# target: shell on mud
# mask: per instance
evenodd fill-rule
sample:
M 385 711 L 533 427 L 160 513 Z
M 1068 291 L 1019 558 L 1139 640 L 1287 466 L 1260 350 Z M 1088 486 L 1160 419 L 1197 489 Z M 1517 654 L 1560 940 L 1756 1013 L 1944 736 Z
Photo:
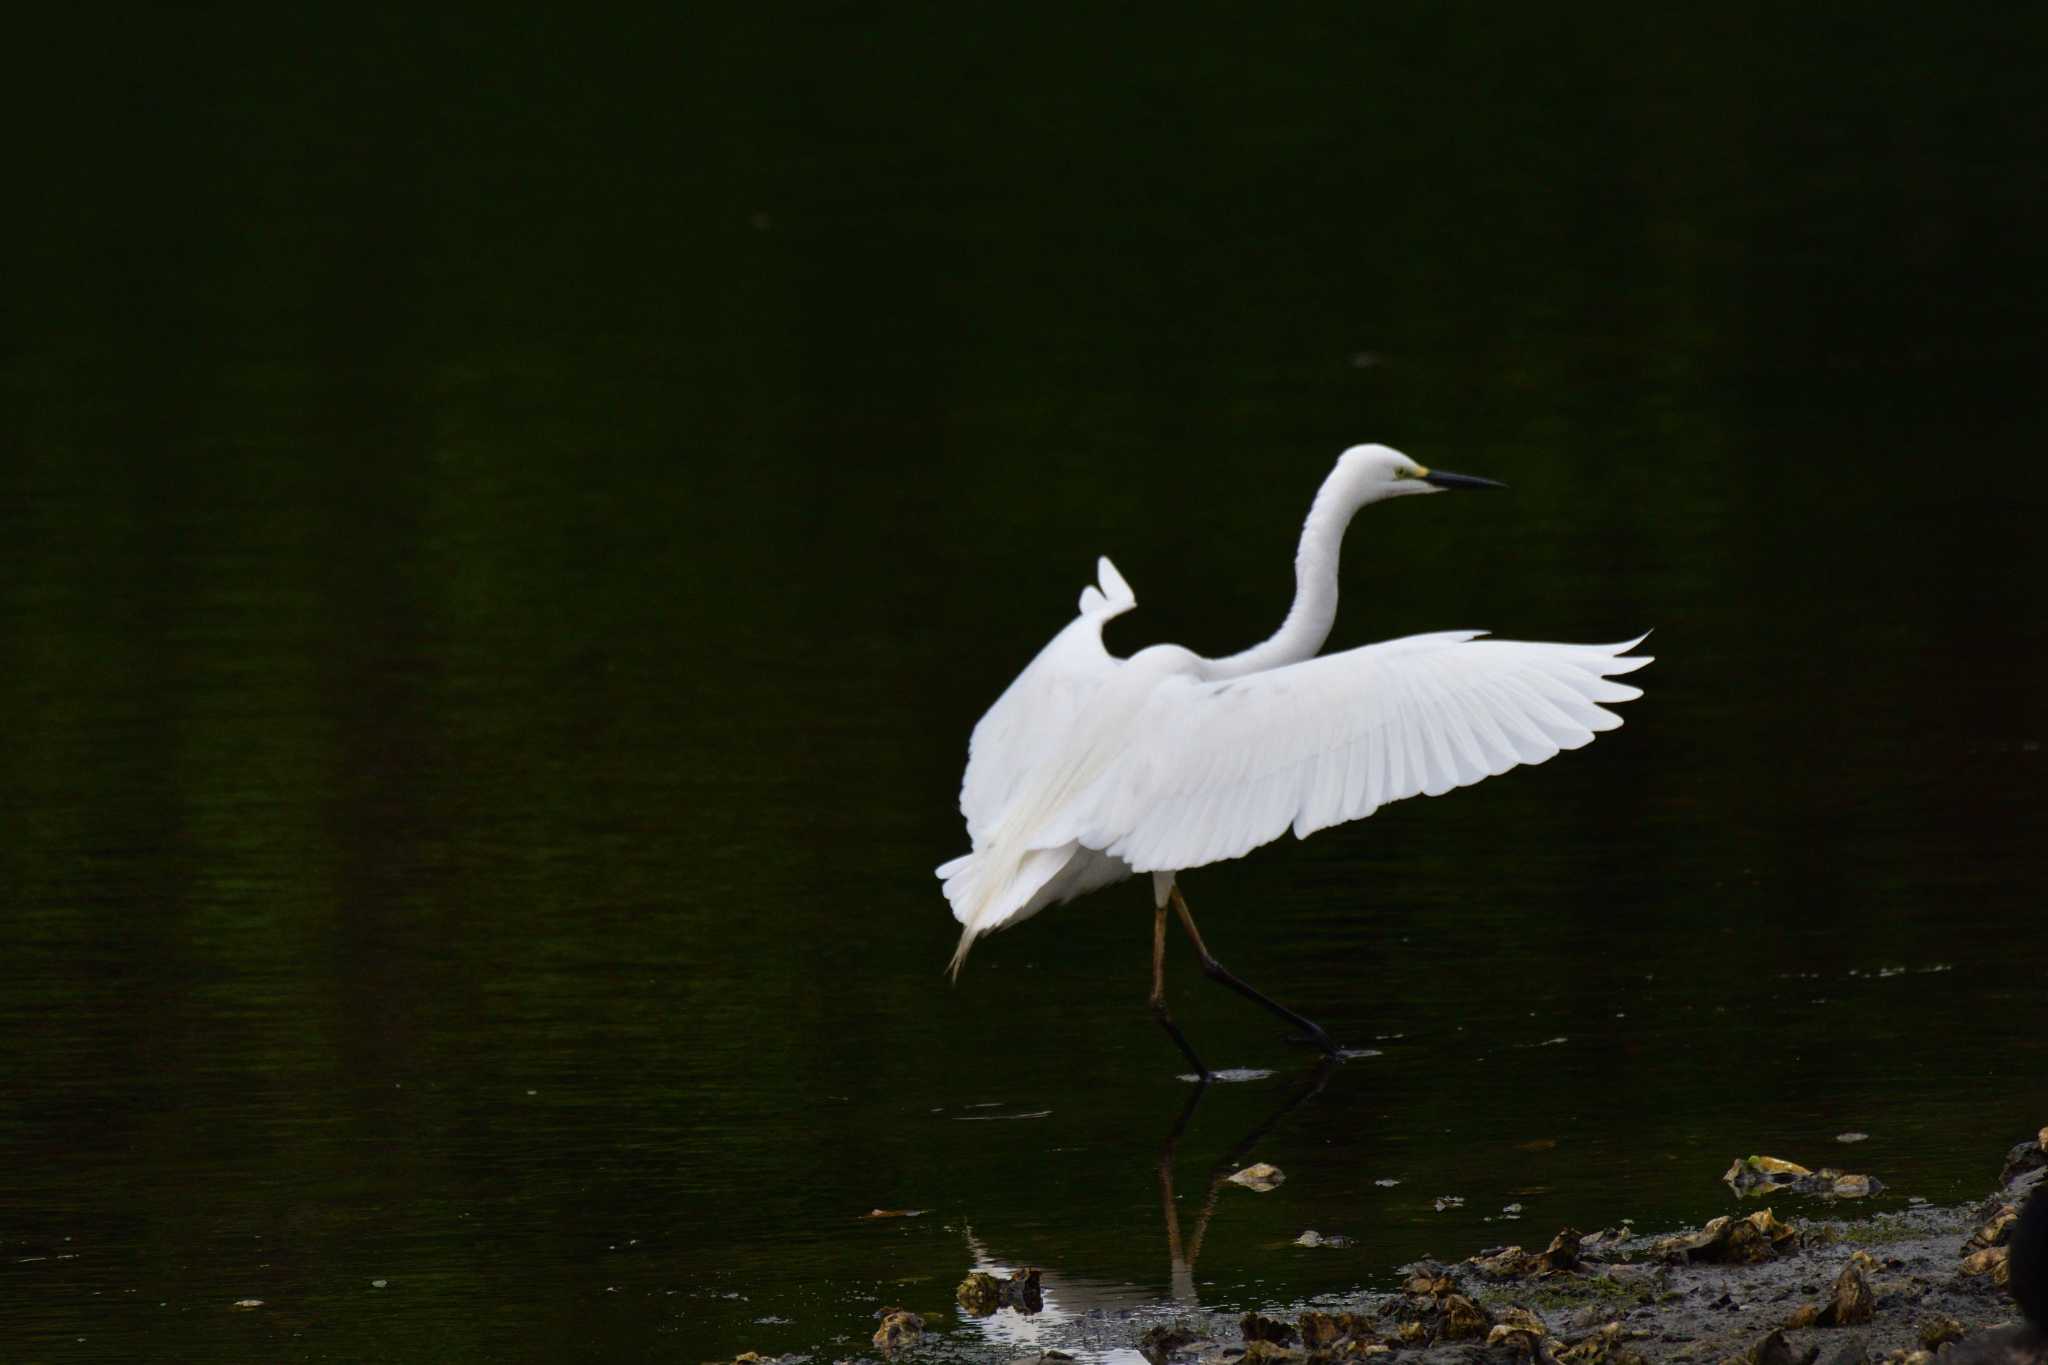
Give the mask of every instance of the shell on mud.
M 1751 1264 L 1773 1259 L 1779 1250 L 1797 1246 L 1799 1235 L 1796 1228 L 1776 1219 L 1771 1209 L 1764 1209 L 1740 1219 L 1724 1216 L 1712 1220 L 1697 1232 L 1680 1234 L 1658 1240 L 1651 1247 L 1652 1254 L 1665 1261 Z

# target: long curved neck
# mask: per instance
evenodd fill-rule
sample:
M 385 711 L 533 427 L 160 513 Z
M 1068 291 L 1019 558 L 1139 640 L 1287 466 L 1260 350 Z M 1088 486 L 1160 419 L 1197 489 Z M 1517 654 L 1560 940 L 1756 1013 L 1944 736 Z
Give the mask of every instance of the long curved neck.
M 1278 630 L 1268 639 L 1248 649 L 1209 663 L 1212 676 L 1243 676 L 1311 658 L 1321 649 L 1334 622 L 1339 595 L 1338 574 L 1341 544 L 1351 518 L 1362 504 L 1356 495 L 1340 486 L 1340 478 L 1335 472 L 1322 484 L 1305 521 L 1295 560 L 1296 590 L 1292 605 Z

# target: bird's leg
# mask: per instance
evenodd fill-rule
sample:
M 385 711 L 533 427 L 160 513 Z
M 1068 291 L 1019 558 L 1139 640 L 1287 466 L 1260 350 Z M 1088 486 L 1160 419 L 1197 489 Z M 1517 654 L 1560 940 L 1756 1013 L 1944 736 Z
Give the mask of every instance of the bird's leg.
M 1328 1056 L 1337 1057 L 1338 1049 L 1327 1033 L 1318 1025 L 1275 1001 L 1247 983 L 1226 968 L 1207 950 L 1179 888 L 1177 884 L 1170 890 L 1170 900 L 1195 948 L 1205 974 L 1291 1023 L 1303 1033 L 1302 1041 L 1319 1048 Z M 1163 909 L 1160 913 L 1163 934 Z
M 1149 1003 L 1152 1013 L 1193 1066 L 1200 1084 L 1205 1087 L 1212 1075 L 1170 1015 L 1165 1001 L 1164 970 L 1166 935 L 1166 907 L 1162 905 L 1156 908 L 1153 953 L 1153 982 Z

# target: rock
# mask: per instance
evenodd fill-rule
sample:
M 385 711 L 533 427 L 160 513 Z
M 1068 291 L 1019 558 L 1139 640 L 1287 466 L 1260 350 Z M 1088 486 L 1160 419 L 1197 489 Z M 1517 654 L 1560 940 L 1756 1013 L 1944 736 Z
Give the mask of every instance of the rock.
M 1961 1266 L 1962 1274 L 1969 1277 L 1986 1276 L 1995 1286 L 2004 1287 L 2010 1283 L 2009 1248 L 2002 1246 L 1982 1249 L 1964 1257 Z
M 1972 1251 L 2006 1245 L 2010 1240 L 2011 1234 L 2018 1217 L 2018 1207 L 2013 1203 L 1997 1202 L 1995 1209 L 1986 1221 L 1973 1232 L 1965 1244 L 1966 1248 Z
M 998 1286 L 1002 1306 L 1013 1308 L 1021 1314 L 1032 1315 L 1043 1310 L 1043 1301 L 1041 1285 L 1042 1271 L 1038 1268 L 1027 1268 L 1014 1273 Z
M 1794 1351 L 1781 1329 L 1773 1329 L 1740 1356 L 1731 1358 L 1725 1365 L 1812 1365 L 1819 1353 L 1818 1347 L 1812 1347 L 1802 1354 Z
M 1862 1271 L 1856 1264 L 1846 1265 L 1836 1280 L 1830 1302 L 1821 1308 L 1816 1319 L 1817 1326 L 1840 1327 L 1869 1323 L 1874 1315 L 1876 1297 Z
M 1962 1340 L 1968 1334 L 1962 1324 L 1952 1317 L 1937 1313 L 1923 1320 L 1920 1329 L 1918 1338 L 1922 1347 L 1930 1351 L 1938 1351 L 1945 1344 Z
M 1502 1309 L 1487 1335 L 1486 1344 L 1490 1347 L 1505 1345 L 1525 1356 L 1536 1356 L 1542 1348 L 1538 1345 L 1548 1334 L 1544 1321 L 1528 1309 L 1512 1305 Z
M 1281 1365 L 1285 1362 L 1298 1362 L 1306 1360 L 1304 1353 L 1297 1349 L 1268 1340 L 1258 1340 L 1248 1343 L 1240 1359 L 1248 1365 L 1263 1362 L 1267 1365 Z
M 2008 1152 L 1999 1179 L 2000 1187 L 2009 1186 L 2020 1177 L 2032 1171 L 2048 1167 L 2048 1127 L 2044 1127 L 2034 1139 L 2016 1145 Z
M 994 1313 L 1001 1304 L 999 1283 L 992 1274 L 977 1271 L 969 1274 L 956 1289 L 956 1299 L 965 1311 L 974 1317 L 985 1317 Z
M 1655 1257 L 1675 1263 L 1703 1262 L 1733 1264 L 1753 1264 L 1773 1258 L 1779 1250 L 1796 1247 L 1799 1237 L 1796 1228 L 1776 1220 L 1771 1209 L 1764 1209 L 1740 1219 L 1723 1216 L 1710 1221 L 1699 1232 L 1680 1234 L 1658 1240 L 1650 1249 Z
M 1240 1331 L 1247 1344 L 1263 1341 L 1285 1346 L 1292 1345 L 1300 1338 L 1295 1326 L 1253 1312 L 1245 1314 L 1240 1321 Z
M 1519 1246 L 1510 1246 L 1473 1257 L 1467 1263 L 1484 1274 L 1496 1278 L 1522 1278 L 1584 1272 L 1579 1251 L 1585 1236 L 1569 1226 L 1559 1231 L 1543 1252 L 1531 1254 Z
M 1557 1353 L 1556 1360 L 1562 1365 L 1648 1365 L 1644 1357 L 1627 1344 L 1634 1336 L 1617 1321 L 1611 1321 Z
M 1151 1365 L 1168 1365 L 1171 1360 L 1189 1347 L 1207 1342 L 1207 1338 L 1183 1326 L 1175 1324 L 1161 1324 L 1146 1330 L 1140 1338 L 1139 1351 Z
M 1484 1339 L 1493 1325 L 1492 1316 L 1463 1295 L 1452 1293 L 1442 1299 L 1443 1320 L 1438 1339 L 1455 1341 Z
M 1266 1192 L 1278 1187 L 1285 1179 L 1284 1173 L 1270 1164 L 1261 1162 L 1245 1167 L 1226 1178 L 1230 1181 L 1258 1192 Z
M 903 1308 L 883 1309 L 880 1314 L 881 1322 L 873 1336 L 873 1344 L 887 1355 L 915 1344 L 924 1334 L 924 1321 L 920 1315 Z
M 1403 1292 L 1414 1295 L 1438 1298 L 1455 1290 L 1456 1284 L 1447 1268 L 1433 1262 L 1421 1262 L 1410 1268 L 1410 1274 L 1403 1284 Z
M 1861 1336 L 1854 1336 L 1830 1348 L 1824 1348 L 1816 1365 L 1868 1365 L 1870 1358 L 1866 1341 Z
M 1375 1343 L 1378 1339 L 1372 1328 L 1372 1320 L 1364 1314 L 1308 1311 L 1301 1314 L 1298 1320 L 1299 1340 L 1310 1353 L 1326 1353 L 1346 1342 Z

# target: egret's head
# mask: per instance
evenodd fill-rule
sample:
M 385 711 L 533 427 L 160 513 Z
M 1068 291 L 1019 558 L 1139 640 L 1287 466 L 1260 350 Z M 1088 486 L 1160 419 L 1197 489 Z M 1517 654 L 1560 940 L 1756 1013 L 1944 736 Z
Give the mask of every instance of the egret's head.
M 1340 456 L 1337 471 L 1358 502 L 1363 503 L 1406 494 L 1465 489 L 1501 488 L 1506 486 L 1492 480 L 1427 468 L 1400 452 L 1384 445 L 1366 444 L 1350 447 Z

